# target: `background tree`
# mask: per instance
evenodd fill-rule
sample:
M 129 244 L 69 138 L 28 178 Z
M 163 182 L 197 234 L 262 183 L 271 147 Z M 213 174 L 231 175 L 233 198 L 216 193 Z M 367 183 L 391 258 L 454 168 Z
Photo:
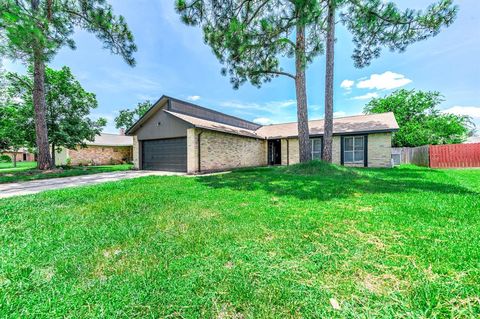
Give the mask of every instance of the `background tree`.
M 148 100 L 147 101 L 138 103 L 136 108 L 132 109 L 133 110 L 127 109 L 120 110 L 119 115 L 115 119 L 115 125 L 117 129 L 123 128 L 125 130 L 133 126 L 136 121 L 142 116 L 152 107 L 152 103 Z
M 176 7 L 184 22 L 189 25 L 198 25 L 202 27 L 206 43 L 212 48 L 215 55 L 224 66 L 221 73 L 230 76 L 231 83 L 235 89 L 247 81 L 258 87 L 278 76 L 285 76 L 294 80 L 296 93 L 298 126 L 300 162 L 308 161 L 311 157 L 309 135 L 305 69 L 315 56 L 322 53 L 323 33 L 321 18 L 324 9 L 317 0 L 266 0 L 262 1 L 240 0 L 225 1 L 207 0 L 177 0 Z M 295 58 L 295 68 L 294 72 L 285 71 L 281 66 L 280 59 L 285 58 Z
M 95 34 L 112 53 L 121 55 L 129 65 L 134 65 L 135 61 L 132 55 L 136 48 L 132 35 L 123 17 L 114 15 L 111 6 L 104 0 L 1 0 L 0 5 L 0 54 L 9 58 L 18 59 L 33 66 L 33 85 L 32 96 L 35 113 L 35 127 L 39 169 L 47 169 L 52 167 L 52 160 L 49 152 L 45 94 L 45 63 L 52 59 L 61 47 L 67 45 L 74 50 L 75 44 L 71 36 L 76 28 L 80 28 Z
M 393 145 L 397 147 L 413 147 L 430 144 L 436 145 L 441 144 L 461 143 L 474 132 L 475 127 L 470 117 L 443 113 L 436 107 L 444 101 L 443 96 L 438 92 L 427 92 L 403 89 L 395 92 L 385 97 L 371 100 L 365 107 L 364 112 L 368 114 L 373 113 L 394 112 L 395 116 L 400 128 L 394 135 L 393 140 Z
M 17 164 L 17 158 L 16 153 L 22 148 L 28 146 L 27 137 L 28 131 L 24 129 L 28 124 L 29 120 L 28 113 L 23 106 L 22 103 L 16 102 L 10 99 L 3 99 L 0 103 L 0 150 L 5 151 L 13 151 L 13 164 L 15 168 Z
M 94 141 L 96 135 L 100 134 L 103 128 L 106 124 L 106 120 L 102 118 L 95 120 L 89 118 L 90 112 L 98 106 L 95 94 L 85 91 L 80 84 L 75 78 L 68 67 L 64 67 L 60 70 L 55 70 L 47 67 L 45 71 L 46 117 L 46 121 L 49 134 L 49 144 L 51 147 L 53 162 L 55 157 L 55 151 L 63 148 L 67 148 L 71 149 L 86 146 L 85 141 Z M 27 75 L 21 75 L 14 73 L 10 73 L 6 76 L 9 79 L 10 91 L 16 95 L 17 100 L 23 101 L 17 106 L 26 108 L 27 114 L 31 120 L 26 122 L 23 129 L 26 132 L 31 132 L 24 137 L 30 145 L 36 144 L 33 138 L 34 134 L 34 109 L 32 97 L 32 91 L 34 88 L 32 77 L 33 69 L 29 68 Z
M 336 12 L 340 12 L 340 20 L 347 28 L 353 36 L 355 47 L 352 58 L 356 67 L 363 67 L 369 65 L 372 59 L 379 57 L 383 46 L 393 51 L 402 52 L 412 43 L 437 35 L 443 26 L 448 26 L 454 21 L 458 8 L 454 6 L 452 0 L 441 0 L 429 6 L 425 12 L 410 9 L 402 10 L 398 9 L 394 2 L 389 2 L 382 0 L 318 0 L 328 5 L 328 13 L 325 19 L 327 27 L 326 62 L 325 101 L 325 125 L 323 159 L 328 162 L 332 161 L 333 110 L 334 59 L 335 21 Z
M 14 151 L 13 162 L 14 167 L 16 167 L 16 152 L 21 148 L 26 146 L 27 144 L 26 132 L 25 127 L 27 123 L 27 119 L 25 109 L 21 108 L 21 101 L 15 99 L 15 95 L 11 94 L 8 84 L 8 80 L 3 69 L 0 64 L 0 151 Z

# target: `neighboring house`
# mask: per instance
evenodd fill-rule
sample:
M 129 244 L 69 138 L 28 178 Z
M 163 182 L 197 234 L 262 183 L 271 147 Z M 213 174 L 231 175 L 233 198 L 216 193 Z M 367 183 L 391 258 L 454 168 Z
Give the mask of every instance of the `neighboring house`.
M 133 136 L 133 162 L 136 169 L 175 171 L 193 173 L 228 170 L 233 168 L 272 165 L 287 165 L 299 162 L 299 150 L 297 122 L 264 126 L 173 98 L 163 96 L 152 106 L 150 110 L 129 129 L 125 134 Z M 392 132 L 399 129 L 393 113 L 352 116 L 334 119 L 333 162 L 341 165 L 368 167 L 391 167 L 391 146 Z M 324 120 L 309 121 L 313 159 L 321 159 Z
M 86 148 L 79 147 L 75 149 L 63 149 L 55 154 L 55 165 L 61 165 L 70 164 L 75 166 L 78 165 L 104 165 L 119 164 L 132 161 L 132 150 L 133 140 L 131 136 L 127 136 L 120 134 L 101 133 L 99 136 L 98 134 L 93 142 L 86 141 Z
M 473 143 L 480 143 L 480 136 L 472 136 L 468 138 L 467 139 L 464 143 L 468 144 Z
M 1 155 L 8 155 L 12 159 L 12 163 L 14 160 L 14 156 L 16 157 L 16 161 L 19 162 L 31 161 L 35 161 L 35 154 L 30 152 L 27 148 L 20 148 L 16 153 L 12 150 L 2 152 Z

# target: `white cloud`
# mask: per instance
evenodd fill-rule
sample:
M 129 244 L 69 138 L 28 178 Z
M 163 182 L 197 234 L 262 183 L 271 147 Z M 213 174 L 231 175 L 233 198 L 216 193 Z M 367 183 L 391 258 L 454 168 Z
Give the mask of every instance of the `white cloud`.
M 365 100 L 369 99 L 376 98 L 379 96 L 378 93 L 372 92 L 374 93 L 369 93 L 359 96 L 354 97 L 351 99 L 356 100 Z
M 188 96 L 187 99 L 191 101 L 196 101 L 200 100 L 201 97 L 197 95 L 191 95 L 193 96 Z
M 252 121 L 261 125 L 265 125 L 272 124 L 273 122 L 273 120 L 269 118 L 263 117 L 258 117 L 260 118 L 256 118 Z
M 409 79 L 404 76 L 404 75 L 396 73 L 389 71 L 380 74 L 372 74 L 368 79 L 357 82 L 357 88 L 366 89 L 388 90 L 401 87 L 407 85 L 413 81 Z
M 454 106 L 447 109 L 442 111 L 442 112 L 446 113 L 450 113 L 458 115 L 465 115 L 470 116 L 475 119 L 480 119 L 480 106 Z
M 343 80 L 340 86 L 345 89 L 351 89 L 355 82 L 351 80 L 346 79 L 344 80 Z

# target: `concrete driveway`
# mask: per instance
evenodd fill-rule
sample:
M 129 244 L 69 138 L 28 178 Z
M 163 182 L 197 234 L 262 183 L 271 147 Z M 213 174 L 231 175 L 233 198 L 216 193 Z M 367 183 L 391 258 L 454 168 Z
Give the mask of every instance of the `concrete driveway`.
M 71 187 L 84 186 L 98 184 L 108 182 L 154 175 L 155 176 L 186 175 L 184 173 L 180 173 L 157 171 L 121 171 L 119 172 L 111 172 L 88 175 L 69 177 L 48 179 L 14 183 L 0 184 L 0 198 L 4 198 L 22 195 L 33 194 L 48 190 L 61 189 Z

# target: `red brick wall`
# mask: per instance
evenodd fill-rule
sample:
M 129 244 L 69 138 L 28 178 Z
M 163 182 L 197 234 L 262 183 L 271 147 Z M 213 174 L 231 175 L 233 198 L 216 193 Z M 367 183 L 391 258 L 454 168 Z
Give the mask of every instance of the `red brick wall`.
M 74 150 L 69 150 L 68 156 L 71 160 L 71 165 L 104 165 L 119 164 L 132 161 L 132 147 L 128 146 L 124 147 L 102 146 L 89 146 L 85 148 L 81 148 Z

